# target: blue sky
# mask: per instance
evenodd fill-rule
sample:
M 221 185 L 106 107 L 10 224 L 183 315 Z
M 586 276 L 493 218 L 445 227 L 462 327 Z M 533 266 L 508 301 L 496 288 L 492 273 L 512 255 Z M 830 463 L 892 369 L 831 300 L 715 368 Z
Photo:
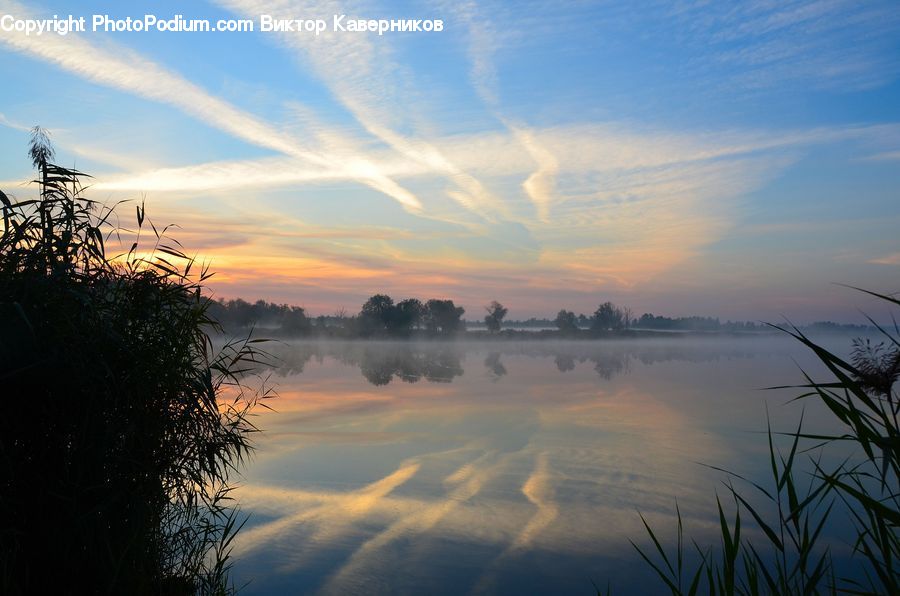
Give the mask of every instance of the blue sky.
M 355 309 L 371 293 L 456 299 L 475 317 L 490 299 L 507 303 L 512 317 L 553 315 L 560 307 L 587 312 L 609 298 L 640 312 L 744 319 L 859 320 L 857 309 L 877 306 L 835 282 L 896 292 L 900 265 L 900 13 L 895 2 L 321 2 L 261 1 L 122 3 L 117 2 L 0 2 L 0 13 L 22 18 L 93 15 L 255 19 L 264 13 L 286 18 L 441 18 L 445 28 L 440 33 L 209 33 L 133 32 L 30 36 L 0 31 L 0 72 L 5 83 L 0 136 L 2 189 L 28 195 L 27 128 L 38 123 L 52 132 L 61 161 L 95 175 L 92 197 L 105 201 L 145 197 L 153 221 L 181 225 L 177 238 L 220 273 L 212 287 L 219 296 L 259 297 L 305 305 L 316 314 Z

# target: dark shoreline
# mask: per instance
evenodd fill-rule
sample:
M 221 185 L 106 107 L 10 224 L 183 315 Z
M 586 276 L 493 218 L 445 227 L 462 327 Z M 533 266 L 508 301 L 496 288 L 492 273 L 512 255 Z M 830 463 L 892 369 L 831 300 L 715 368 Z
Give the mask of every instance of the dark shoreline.
M 448 343 L 468 341 L 491 342 L 521 341 L 525 342 L 560 341 L 593 342 L 652 339 L 745 339 L 786 337 L 785 332 L 775 328 L 764 331 L 719 331 L 634 329 L 602 332 L 583 330 L 577 333 L 565 333 L 555 330 L 541 330 L 533 331 L 510 329 L 492 332 L 482 329 L 469 330 L 451 334 L 433 334 L 423 330 L 418 330 L 405 335 L 373 334 L 364 336 L 346 333 L 344 329 L 332 327 L 299 334 L 286 333 L 277 328 L 253 327 L 254 328 L 226 329 L 223 335 L 227 337 L 245 337 L 262 338 L 278 341 L 306 340 L 414 343 L 412 342 Z M 835 331 L 814 330 L 809 334 L 819 337 L 850 338 L 874 336 L 876 330 L 857 330 Z

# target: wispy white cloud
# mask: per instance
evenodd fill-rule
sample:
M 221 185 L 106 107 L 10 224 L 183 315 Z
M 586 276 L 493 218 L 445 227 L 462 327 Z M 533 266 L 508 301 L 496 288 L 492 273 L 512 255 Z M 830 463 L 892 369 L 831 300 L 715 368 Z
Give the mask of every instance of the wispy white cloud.
M 633 7 L 610 2 L 602 11 L 580 5 L 560 12 L 553 3 L 535 2 L 525 11 L 467 0 L 457 3 L 435 1 L 452 34 L 438 38 L 441 52 L 458 52 L 471 85 L 453 83 L 453 92 L 477 105 L 452 106 L 461 126 L 435 117 L 431 105 L 445 89 L 428 89 L 402 53 L 413 37 L 335 34 L 246 37 L 249 49 L 264 39 L 326 85 L 332 103 L 323 109 L 295 101 L 279 86 L 279 106 L 288 115 L 278 122 L 240 108 L 165 65 L 97 35 L 25 37 L 12 33 L 0 33 L 0 45 L 74 74 L 88 82 L 166 105 L 237 139 L 272 152 L 262 158 L 182 164 L 123 154 L 107 133 L 85 140 L 61 131 L 62 146 L 78 155 L 112 166 L 113 172 L 91 166 L 95 189 L 119 198 L 119 193 L 149 192 L 165 208 L 220 208 L 231 219 L 259 222 L 235 232 L 235 242 L 225 242 L 201 215 L 184 217 L 194 229 L 184 233 L 232 269 L 227 291 L 252 293 L 298 287 L 357 293 L 360 278 L 413 292 L 417 285 L 474 296 L 486 287 L 521 288 L 545 297 L 563 286 L 582 292 L 628 290 L 697 257 L 732 230 L 739 217 L 742 198 L 779 175 L 812 147 L 841 143 L 870 160 L 897 161 L 898 126 L 838 126 L 792 130 L 740 128 L 690 129 L 629 119 L 598 121 L 588 110 L 554 120 L 558 105 L 540 106 L 534 120 L 508 97 L 504 70 L 513 64 L 509 43 L 532 52 L 576 44 L 598 20 L 605 26 L 635 17 Z M 674 24 L 659 36 L 682 36 L 677 43 L 710 45 L 684 66 L 708 72 L 711 60 L 728 68 L 709 79 L 733 88 L 732 74 L 760 82 L 827 80 L 836 84 L 885 81 L 894 75 L 893 59 L 878 52 L 898 18 L 885 14 L 883 2 L 858 11 L 846 2 L 807 3 L 748 3 L 730 9 L 681 3 L 670 11 Z M 366 15 L 393 10 L 352 1 L 221 0 L 220 4 L 242 16 Z M 390 197 L 419 219 L 390 220 L 395 210 L 379 212 L 371 188 Z M 348 212 L 344 197 L 356 204 L 358 183 L 375 201 L 372 212 Z M 310 187 L 340 201 L 288 202 L 289 190 L 307 199 Z M 29 14 L 16 0 L 0 0 L 0 11 Z M 871 246 L 857 254 L 857 263 L 881 252 Z M 602 104 L 604 93 L 574 85 L 576 93 L 590 93 Z M 560 28 L 580 34 L 577 40 L 559 40 Z M 366 215 L 380 226 L 375 234 L 364 231 Z M 533 34 L 550 45 L 526 48 Z M 296 264 L 306 255 L 313 261 L 304 269 Z M 1 125 L 27 129 L 0 116 Z M 873 39 L 852 43 L 867 30 Z M 480 126 L 466 120 L 476 110 Z M 110 117 L 108 127 L 126 128 Z M 834 33 L 841 43 L 824 43 Z M 407 230 L 410 220 L 423 228 Z M 834 48 L 849 48 L 845 57 Z
M 440 1 L 436 3 L 444 13 L 466 28 L 468 39 L 468 56 L 470 63 L 470 78 L 477 93 L 487 105 L 496 108 L 500 102 L 496 67 L 492 57 L 502 43 L 503 35 L 493 25 L 492 21 L 484 16 L 474 0 L 464 0 L 459 2 Z
M 862 4 L 845 0 L 790 0 L 783 2 L 748 2 L 733 6 L 713 5 L 704 2 L 682 3 L 675 13 L 677 22 L 691 33 L 690 42 L 704 44 L 711 58 L 732 66 L 732 78 L 749 87 L 768 87 L 787 82 L 801 82 L 819 87 L 863 89 L 880 86 L 892 80 L 900 71 L 900 60 L 890 49 L 900 17 L 893 2 L 887 1 Z
M 727 233 L 735 219 L 736 198 L 761 186 L 791 164 L 807 147 L 849 140 L 881 139 L 885 134 L 883 127 L 856 127 L 767 133 L 740 131 L 690 133 L 660 130 L 643 132 L 624 125 L 585 125 L 529 130 L 527 140 L 548 151 L 548 165 L 534 172 L 535 154 L 512 132 L 497 132 L 432 139 L 434 144 L 456 163 L 503 188 L 507 179 L 524 179 L 535 185 L 535 194 L 552 179 L 554 208 L 550 215 L 532 223 L 528 229 L 536 244 L 520 244 L 512 231 L 498 226 L 472 227 L 457 240 L 444 236 L 405 241 L 389 240 L 378 246 L 366 245 L 365 254 L 405 265 L 408 278 L 422 281 L 439 245 L 441 259 L 461 259 L 459 266 L 442 265 L 442 284 L 481 285 L 465 269 L 474 256 L 495 283 L 543 288 L 557 287 L 561 284 L 588 289 L 600 287 L 630 288 L 692 257 Z M 330 183 L 346 174 L 311 168 L 291 168 L 290 158 L 268 158 L 257 160 L 222 162 L 150 171 L 135 175 L 104 176 L 97 184 L 99 190 L 119 191 L 145 189 L 186 193 L 243 189 L 253 192 L 268 188 Z M 428 181 L 434 174 L 428 166 L 384 148 L 366 154 L 381 172 L 399 181 Z M 491 238 L 506 245 L 513 254 L 477 248 L 476 238 Z M 334 246 L 328 258 L 346 258 L 350 245 Z M 511 207 L 524 219 L 531 212 L 526 202 Z M 489 268 L 490 259 L 501 259 L 503 275 Z M 438 207 L 426 202 L 426 212 Z M 453 253 L 454 246 L 469 247 Z M 515 195 L 515 183 L 507 192 Z
M 329 169 L 343 169 L 346 176 L 369 186 L 395 199 L 409 210 L 416 211 L 421 208 L 420 202 L 413 194 L 382 174 L 362 156 L 358 155 L 349 160 L 343 159 L 352 156 L 328 156 L 306 147 L 281 129 L 208 93 L 198 85 L 125 47 L 115 46 L 100 47 L 77 36 L 30 36 L 13 31 L 0 33 L 0 40 L 13 50 L 50 62 L 87 80 L 172 106 L 204 123 L 252 144 L 290 156 L 304 163 Z M 25 17 L 32 12 L 12 0 L 0 0 L 0 11 Z
M 560 169 L 559 161 L 556 156 L 544 146 L 537 142 L 536 137 L 533 131 L 522 128 L 511 127 L 514 136 L 537 164 L 537 168 L 525 181 L 522 186 L 524 190 L 536 206 L 538 217 L 543 222 L 549 222 L 549 213 L 555 190 L 556 176 Z
M 474 0 L 466 0 L 462 2 L 438 2 L 442 10 L 468 30 L 468 55 L 471 66 L 470 78 L 477 93 L 497 118 L 527 152 L 537 165 L 537 169 L 522 183 L 522 190 L 533 201 L 539 221 L 547 222 L 554 194 L 555 178 L 559 168 L 557 157 L 539 142 L 531 130 L 525 124 L 512 124 L 502 115 L 496 68 L 492 57 L 504 36 L 482 12 Z
M 14 122 L 10 121 L 4 114 L 0 113 L 0 125 L 2 125 L 22 132 L 26 132 L 30 131 L 30 127 Z
M 622 124 L 587 124 L 574 126 L 522 129 L 435 138 L 431 142 L 455 163 L 486 178 L 521 176 L 538 190 L 555 181 L 558 176 L 606 173 L 613 178 L 593 186 L 596 191 L 628 193 L 629 188 L 647 184 L 649 180 L 623 177 L 625 172 L 643 172 L 667 167 L 670 174 L 689 164 L 739 159 L 845 140 L 879 138 L 897 132 L 897 127 L 846 127 L 765 133 L 744 131 L 705 132 L 699 133 L 665 130 L 640 130 Z M 256 159 L 224 161 L 103 176 L 96 187 L 108 190 L 154 190 L 163 191 L 277 187 L 313 182 L 356 179 L 346 167 L 336 169 L 298 166 L 289 156 Z M 433 178 L 434 170 L 419 160 L 410 159 L 389 149 L 368 149 L 366 162 L 392 179 Z M 534 171 L 535 161 L 541 166 Z
M 349 36 L 327 30 L 317 37 L 286 33 L 278 37 L 283 47 L 291 51 L 302 64 L 311 66 L 320 79 L 326 84 L 339 102 L 350 112 L 365 131 L 386 143 L 401 155 L 430 169 L 434 175 L 442 176 L 454 186 L 446 194 L 464 208 L 490 221 L 506 214 L 504 202 L 481 181 L 444 155 L 440 149 L 414 130 L 416 121 L 421 119 L 416 102 L 422 98 L 415 88 L 413 75 L 394 59 L 388 40 L 381 37 L 376 45 L 368 36 Z M 292 19 L 298 14 L 365 14 L 358 4 L 350 2 L 288 2 L 284 0 L 220 0 L 219 4 L 241 16 L 254 17 L 259 14 L 270 14 L 277 18 Z

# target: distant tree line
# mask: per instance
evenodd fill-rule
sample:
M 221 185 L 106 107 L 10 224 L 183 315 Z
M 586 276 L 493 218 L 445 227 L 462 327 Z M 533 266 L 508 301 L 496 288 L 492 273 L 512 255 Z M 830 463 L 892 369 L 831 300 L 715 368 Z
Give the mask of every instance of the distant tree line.
M 378 336 L 391 336 L 408 337 L 415 331 L 420 329 L 432 335 L 452 335 L 466 329 L 462 317 L 465 311 L 463 307 L 457 307 L 452 300 L 442 299 L 431 299 L 424 303 L 417 298 L 408 298 L 395 304 L 391 297 L 383 294 L 378 294 L 369 298 L 363 305 L 355 321 L 348 322 L 351 329 L 355 327 L 356 334 L 363 337 Z
M 729 321 L 722 323 L 718 318 L 693 316 L 687 317 L 672 318 L 645 313 L 634 322 L 634 326 L 640 328 L 660 330 L 705 331 L 759 331 L 763 329 L 762 325 L 751 322 L 735 322 Z
M 396 303 L 389 295 L 377 294 L 367 299 L 356 316 L 348 316 L 343 310 L 332 316 L 309 317 L 304 308 L 259 300 L 252 304 L 240 298 L 214 302 L 209 313 L 219 321 L 223 328 L 231 334 L 255 328 L 264 333 L 298 336 L 309 335 L 337 337 L 408 337 L 417 332 L 432 336 L 450 336 L 465 330 L 465 324 L 462 318 L 465 310 L 448 299 L 430 299 L 424 302 L 416 298 L 409 298 Z M 504 312 L 492 312 L 498 326 Z
M 208 313 L 226 329 L 231 332 L 243 331 L 255 327 L 278 330 L 287 335 L 308 335 L 312 329 L 312 324 L 304 308 L 285 304 L 270 303 L 263 300 L 259 300 L 252 304 L 242 299 L 238 298 L 226 301 L 221 299 L 211 303 Z
M 261 300 L 251 303 L 239 298 L 212 302 L 209 312 L 229 333 L 239 333 L 255 327 L 262 334 L 293 336 L 311 335 L 340 338 L 402 338 L 416 335 L 428 337 L 448 337 L 466 331 L 465 310 L 449 299 L 431 299 L 424 301 L 413 297 L 396 302 L 387 294 L 376 294 L 367 299 L 356 315 L 348 315 L 343 309 L 332 315 L 310 317 L 303 307 L 268 302 Z M 764 332 L 769 328 L 762 323 L 721 321 L 717 318 L 693 316 L 673 318 L 646 313 L 636 318 L 630 308 L 607 301 L 600 304 L 594 312 L 586 315 L 563 309 L 552 319 L 531 318 L 523 321 L 507 321 L 508 308 L 496 300 L 486 306 L 483 321 L 471 322 L 473 331 L 506 337 L 520 333 L 516 328 L 546 329 L 540 336 L 588 337 L 615 334 L 630 334 L 635 331 L 664 331 L 725 333 Z M 870 327 L 829 322 L 818 322 L 801 328 L 811 331 L 838 333 L 866 333 Z
M 563 309 L 559 311 L 553 322 L 561 334 L 570 336 L 586 332 L 592 334 L 601 334 L 609 332 L 621 332 L 630 328 L 632 322 L 630 309 L 626 307 L 620 307 L 608 301 L 599 305 L 591 316 L 577 315 L 572 311 Z
M 718 318 L 696 316 L 673 318 L 644 314 L 633 322 L 633 328 L 659 330 L 726 332 L 757 332 L 766 331 L 771 328 L 764 323 L 733 321 L 720 322 Z M 820 321 L 798 327 L 808 332 L 821 332 L 851 334 L 872 332 L 874 328 L 866 325 L 842 324 L 829 321 Z

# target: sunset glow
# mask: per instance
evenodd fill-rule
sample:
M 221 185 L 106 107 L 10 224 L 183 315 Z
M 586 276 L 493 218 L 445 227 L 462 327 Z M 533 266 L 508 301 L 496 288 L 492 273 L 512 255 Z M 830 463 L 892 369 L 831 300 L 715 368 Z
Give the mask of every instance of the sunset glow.
M 732 9 L 700 3 L 381 2 L 224 0 L 206 3 L 155 3 L 156 15 L 192 19 L 322 18 L 343 14 L 382 19 L 441 19 L 442 32 L 351 33 L 339 31 L 210 33 L 138 32 L 27 35 L 20 31 L 0 31 L 5 97 L 0 111 L 0 182 L 21 198 L 32 193 L 26 149 L 29 128 L 37 123 L 51 131 L 61 163 L 94 175 L 90 196 L 106 203 L 143 199 L 155 225 L 179 224 L 170 234 L 217 273 L 209 283 L 216 296 L 271 300 L 305 306 L 313 315 L 353 311 L 371 294 L 452 298 L 477 318 L 491 299 L 508 305 L 511 319 L 552 316 L 562 307 L 588 313 L 606 299 L 629 305 L 637 314 L 706 315 L 745 320 L 859 320 L 859 296 L 833 285 L 837 282 L 892 292 L 900 264 L 896 231 L 900 218 L 900 13 L 894 3 L 749 2 Z M 0 1 L 0 12 L 24 19 L 105 14 L 124 19 L 126 9 L 114 2 Z M 132 207 L 121 209 L 121 225 L 129 227 Z

